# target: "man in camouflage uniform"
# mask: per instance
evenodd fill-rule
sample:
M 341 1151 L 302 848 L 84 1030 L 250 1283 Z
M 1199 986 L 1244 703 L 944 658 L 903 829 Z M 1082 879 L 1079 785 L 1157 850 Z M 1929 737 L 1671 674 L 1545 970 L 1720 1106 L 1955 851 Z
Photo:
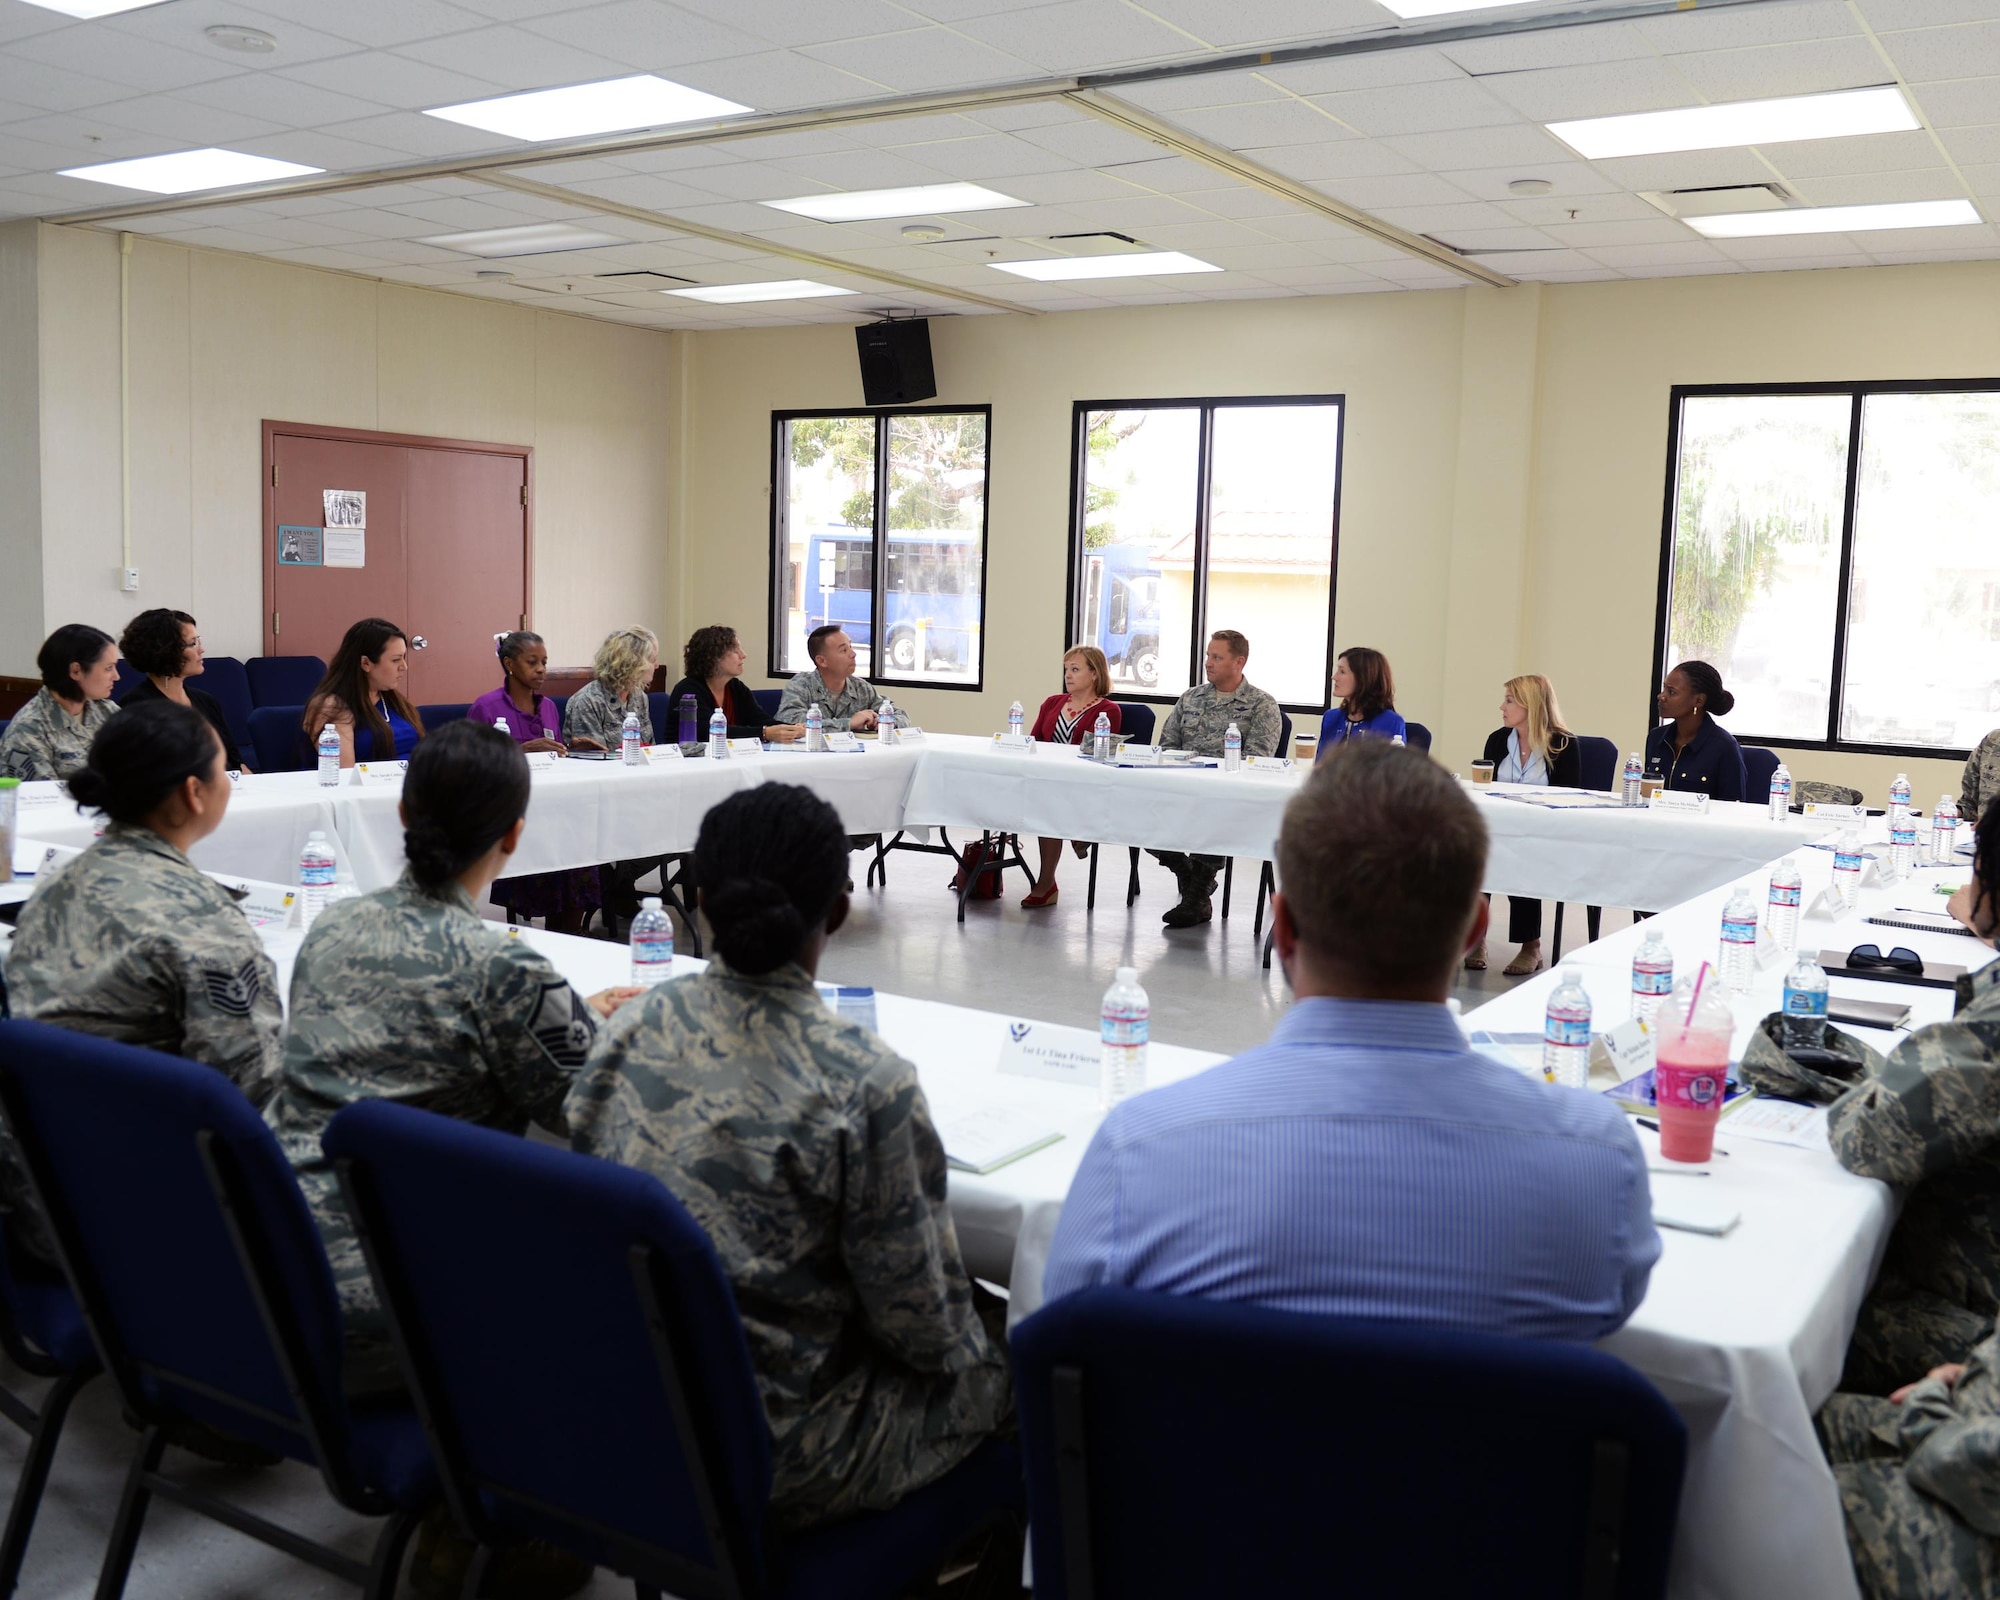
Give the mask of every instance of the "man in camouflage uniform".
M 1959 806 L 1960 820 L 1967 826 L 1976 825 L 1987 806 L 2000 791 L 2000 728 L 1985 736 L 1968 758 L 1963 770 Z
M 1205 681 L 1183 693 L 1165 720 L 1156 740 L 1161 747 L 1220 758 L 1227 729 L 1233 722 L 1240 733 L 1244 757 L 1276 755 L 1281 732 L 1281 714 L 1274 696 L 1249 684 L 1244 677 L 1249 645 L 1245 635 L 1224 629 L 1212 635 L 1204 659 Z M 1212 892 L 1225 863 L 1223 857 L 1151 850 L 1151 854 L 1176 874 L 1181 900 L 1162 917 L 1165 925 L 1173 929 L 1204 924 L 1212 920 Z
M 567 1106 L 575 1148 L 649 1172 L 663 1181 L 708 1233 L 734 1287 L 772 1436 L 774 1509 L 794 1529 L 889 1506 L 963 1462 L 1012 1412 L 1008 1366 L 978 1315 L 946 1202 L 946 1160 L 913 1067 L 871 1032 L 828 1011 L 802 967 L 790 963 L 762 977 L 739 974 L 718 958 L 704 974 L 659 986 L 605 1027 Z
M 1989 1338 L 1970 1352 L 1963 1365 L 1942 1365 L 1892 1398 L 1836 1393 L 1819 1415 L 1816 1423 L 1841 1495 L 1846 1533 L 1864 1600 L 1991 1600 L 2000 1594 L 2000 1340 Z
M 255 1104 L 263 1105 L 275 1085 L 282 1046 L 283 1021 L 275 969 L 231 892 L 192 865 L 179 850 L 148 828 L 112 823 L 102 838 L 38 887 L 21 912 L 6 970 L 13 1015 L 178 1055 L 212 1066 L 238 1084 Z M 0 1159 L 0 1195 L 29 1249 L 54 1259 L 9 1142 Z
M 817 703 L 820 707 L 825 730 L 867 730 L 876 726 L 876 710 L 884 698 L 864 679 L 853 674 L 857 659 L 851 640 L 837 625 L 815 629 L 806 642 L 815 668 L 795 675 L 785 687 L 774 722 L 804 725 L 811 705 Z
M 300 953 L 292 980 L 290 1029 L 279 1087 L 266 1112 L 318 1223 L 338 1288 L 354 1367 L 373 1376 L 393 1371 L 372 1281 L 319 1139 L 338 1110 L 359 1100 L 383 1098 L 519 1135 L 531 1121 L 563 1135 L 562 1102 L 595 1037 L 597 1014 L 628 990 L 582 999 L 539 952 L 480 918 L 467 891 L 455 880 L 431 890 L 406 873 L 395 886 L 329 906 L 317 919 Z
M 80 713 L 72 715 L 45 685 L 13 718 L 0 741 L 0 775 L 28 781 L 61 779 L 85 763 L 92 737 L 120 708 L 112 699 L 82 700 Z

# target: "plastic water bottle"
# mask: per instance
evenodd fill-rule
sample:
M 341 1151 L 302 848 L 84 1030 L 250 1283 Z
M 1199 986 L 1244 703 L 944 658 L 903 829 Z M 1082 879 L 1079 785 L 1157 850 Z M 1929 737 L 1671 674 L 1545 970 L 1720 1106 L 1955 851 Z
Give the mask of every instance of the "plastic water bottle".
M 1111 759 L 1111 732 L 1107 713 L 1099 712 L 1093 728 L 1092 749 L 1092 759 L 1097 762 L 1108 763 Z
M 1395 747 L 1406 747 L 1407 743 L 1405 737 L 1401 734 L 1394 734 L 1391 739 L 1391 745 Z
M 1010 707 L 1007 719 L 1007 731 L 1010 738 L 1019 739 L 1023 734 L 1024 713 L 1022 705 L 1017 699 Z
M 500 732 L 511 739 L 512 735 L 507 719 L 502 715 L 495 718 L 493 725 L 496 731 Z
M 1106 1110 L 1145 1088 L 1150 1009 L 1148 996 L 1139 982 L 1135 967 L 1119 967 L 1101 1002 L 1101 1029 L 1100 1108 Z
M 697 741 L 698 708 L 695 694 L 684 693 L 678 705 L 679 719 L 678 742 L 685 752 L 692 753 Z
M 1821 1048 L 1824 1042 L 1828 1018 L 1829 985 L 1826 973 L 1810 954 L 1801 954 L 1785 977 L 1782 1003 L 1781 1042 L 1787 1048 Z
M 809 752 L 822 751 L 826 749 L 823 712 L 819 704 L 815 702 L 810 705 L 806 719 L 806 745 Z
M 729 753 L 728 742 L 727 718 L 719 705 L 710 716 L 709 723 L 708 744 L 710 758 L 716 760 L 726 759 Z
M 1889 802 L 1892 812 L 1898 807 L 1907 809 L 1911 803 L 1912 787 L 1906 774 L 1898 773 L 1889 788 Z
M 1631 981 L 1633 1018 L 1649 1023 L 1672 990 L 1674 965 L 1672 953 L 1656 922 L 1649 925 L 1646 935 L 1634 956 Z
M 1240 769 L 1242 760 L 1242 737 L 1237 725 L 1232 722 L 1226 727 L 1223 749 L 1223 770 L 1233 772 Z
M 1956 801 L 1947 793 L 1940 798 L 1934 814 L 1932 834 L 1932 861 L 1938 864 L 1955 864 L 1956 836 L 1960 821 Z
M 877 709 L 877 723 L 878 745 L 895 745 L 898 741 L 897 714 L 892 702 L 885 698 Z
M 875 990 L 870 986 L 836 986 L 832 1007 L 837 1014 L 873 1032 L 879 1031 Z
M 666 980 L 672 975 L 674 940 L 672 922 L 659 896 L 648 896 L 643 899 L 640 910 L 631 923 L 630 934 L 631 983 L 635 986 L 650 987 Z
M 1641 805 L 1642 793 L 1641 787 L 1644 769 L 1640 755 L 1636 752 L 1629 752 L 1625 758 L 1622 774 L 1622 800 L 1624 805 L 1634 807 Z
M 1770 819 L 1774 822 L 1784 822 L 1788 817 L 1792 793 L 1792 777 L 1787 766 L 1781 762 L 1775 769 L 1772 775 L 1769 792 L 1769 803 Z
M 325 723 L 318 737 L 316 746 L 317 762 L 317 781 L 320 786 L 337 786 L 339 782 L 340 760 L 340 739 L 334 724 L 330 722 Z
M 1892 875 L 1899 879 L 1905 878 L 1914 870 L 1917 847 L 1917 827 L 1915 815 L 1907 803 L 1892 808 L 1890 819 L 1890 863 Z
M 1587 1087 L 1589 1070 L 1591 1002 L 1582 985 L 1581 968 L 1566 964 L 1561 970 L 1561 982 L 1548 999 L 1543 1046 L 1543 1069 L 1546 1082 L 1579 1089 Z
M 621 736 L 622 762 L 627 765 L 638 765 L 643 763 L 643 743 L 638 715 L 629 712 L 623 722 Z
M 1778 863 L 1769 880 L 1767 907 L 1767 925 L 1778 946 L 1789 953 L 1796 948 L 1798 928 L 1802 905 L 1802 879 L 1796 856 L 1787 856 Z
M 301 928 L 308 930 L 327 903 L 335 880 L 337 863 L 334 851 L 323 832 L 312 831 L 300 856 L 299 879 L 301 890 Z
M 1722 914 L 1719 971 L 1725 987 L 1736 992 L 1746 991 L 1753 985 L 1757 963 L 1758 912 L 1754 897 L 1748 888 L 1739 885 L 1731 894 Z
M 1833 889 L 1844 908 L 1851 909 L 1856 905 L 1864 866 L 1862 843 L 1858 831 L 1850 829 L 1838 837 L 1834 849 Z

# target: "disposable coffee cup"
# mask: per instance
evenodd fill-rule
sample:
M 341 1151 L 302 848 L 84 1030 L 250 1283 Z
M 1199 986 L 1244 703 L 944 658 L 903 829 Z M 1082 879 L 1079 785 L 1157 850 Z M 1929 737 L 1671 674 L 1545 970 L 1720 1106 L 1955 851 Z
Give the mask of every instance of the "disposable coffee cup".
M 1293 740 L 1292 757 L 1297 762 L 1310 765 L 1316 760 L 1317 754 L 1318 738 L 1316 734 L 1300 734 Z
M 1642 777 L 1640 791 L 1642 800 L 1648 800 L 1660 791 L 1663 786 L 1663 780 L 1656 774 L 1649 774 Z
M 1723 1031 L 1663 1029 L 1656 1042 L 1655 1086 L 1662 1158 L 1675 1162 L 1702 1163 L 1711 1160 L 1716 1128 L 1725 1098 L 1731 1036 Z
M 1495 773 L 1495 762 L 1481 759 L 1471 762 L 1471 781 L 1475 784 L 1482 785 L 1492 783 Z

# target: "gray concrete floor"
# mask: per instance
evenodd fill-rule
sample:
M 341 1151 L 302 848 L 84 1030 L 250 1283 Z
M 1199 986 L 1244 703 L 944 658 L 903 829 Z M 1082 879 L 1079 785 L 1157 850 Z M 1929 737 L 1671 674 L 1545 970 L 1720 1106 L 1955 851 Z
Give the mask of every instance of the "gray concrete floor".
M 1086 912 L 1087 864 L 1065 855 L 1058 905 L 1035 913 L 1020 908 L 1027 881 L 1010 872 L 1004 899 L 971 903 L 962 928 L 946 886 L 951 866 L 944 858 L 898 851 L 890 857 L 888 888 L 857 889 L 854 914 L 830 947 L 821 972 L 826 979 L 1086 1027 L 1094 1026 L 1103 990 L 1117 964 L 1135 964 L 1151 997 L 1154 1039 L 1222 1052 L 1238 1051 L 1263 1039 L 1289 1000 L 1281 974 L 1260 969 L 1260 945 L 1252 932 L 1258 864 L 1239 861 L 1231 916 L 1201 929 L 1168 932 L 1159 921 L 1176 896 L 1171 875 L 1142 856 L 1141 896 L 1128 913 L 1123 901 L 1127 858 L 1121 849 L 1102 858 L 1097 910 Z M 79 1399 L 62 1442 L 19 1592 L 30 1600 L 85 1600 L 91 1594 L 135 1436 L 122 1420 L 109 1384 L 100 1378 Z M 127 1591 L 133 1600 L 316 1600 L 355 1592 L 332 1578 L 169 1503 L 154 1504 Z M 378 1525 L 333 1506 L 314 1471 L 291 1465 L 251 1472 L 210 1467 L 170 1450 L 168 1470 L 183 1469 L 264 1514 L 365 1560 Z M 1513 948 L 1496 940 L 1489 972 L 1463 975 L 1457 992 L 1468 1009 L 1510 986 L 1500 971 Z M 22 1436 L 0 1423 L 0 1489 L 10 1496 L 23 1456 Z M 0 1359 L 0 1384 L 34 1397 L 45 1387 Z M 585 1593 L 592 1600 L 630 1594 L 630 1588 L 602 1572 Z M 1568 907 L 1566 932 L 1573 947 L 1584 935 L 1583 907 Z M 1630 921 L 1624 912 L 1606 912 L 1606 933 Z M 867 857 L 855 855 L 854 880 L 863 885 Z

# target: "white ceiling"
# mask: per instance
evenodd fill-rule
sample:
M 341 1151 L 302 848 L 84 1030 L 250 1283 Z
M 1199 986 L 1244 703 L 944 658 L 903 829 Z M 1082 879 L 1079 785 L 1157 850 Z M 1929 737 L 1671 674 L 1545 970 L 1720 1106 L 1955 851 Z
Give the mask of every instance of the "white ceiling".
M 114 226 L 206 246 L 663 327 L 713 327 L 858 320 L 880 307 L 976 312 L 954 290 L 1037 310 L 1458 286 L 1453 272 L 1057 100 L 522 168 L 536 182 L 747 237 L 734 245 L 461 177 L 127 218 Z M 2000 0 L 1787 0 L 1781 3 L 1154 81 L 1114 91 L 1156 118 L 1408 232 L 1429 235 L 1518 280 L 1564 281 L 2000 257 L 1994 225 L 1711 243 L 1638 197 L 1638 191 L 1777 181 L 1814 206 L 1962 197 L 2000 218 Z M 424 107 L 647 71 L 771 112 L 1146 66 L 1393 28 L 1396 18 L 1372 0 L 457 0 L 178 0 L 92 23 L 0 0 L 0 216 L 54 217 L 126 200 L 129 192 L 58 175 L 61 168 L 213 144 L 342 172 L 485 154 L 497 137 L 419 114 Z M 1917 132 L 1597 162 L 1582 161 L 1540 126 L 1550 120 L 1889 83 L 1901 84 L 1926 125 Z M 900 237 L 907 220 L 813 223 L 755 203 L 800 194 L 951 181 L 985 182 L 1031 205 L 940 219 L 947 237 L 920 245 Z M 989 262 L 1051 254 L 1050 237 L 1110 230 L 1223 267 L 1201 276 L 1038 284 L 991 271 Z M 426 236 L 555 219 L 631 240 L 618 246 L 492 263 L 421 242 Z M 648 271 L 708 283 L 807 276 L 854 288 L 855 298 L 740 306 L 688 303 L 613 274 Z M 810 251 L 935 286 L 931 293 L 813 267 L 760 246 Z M 203 37 L 218 22 L 263 29 L 280 41 L 273 55 L 234 54 Z M 1517 199 L 1508 182 L 1546 178 L 1549 194 Z

